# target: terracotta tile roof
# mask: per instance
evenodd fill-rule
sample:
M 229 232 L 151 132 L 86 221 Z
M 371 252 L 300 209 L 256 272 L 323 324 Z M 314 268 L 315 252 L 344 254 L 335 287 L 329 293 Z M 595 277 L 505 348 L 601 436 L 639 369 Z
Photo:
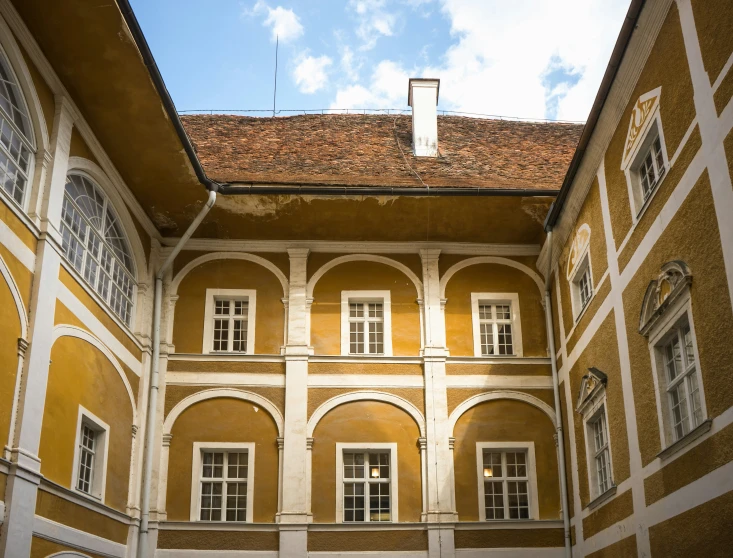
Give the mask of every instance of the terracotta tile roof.
M 305 184 L 397 186 L 422 186 L 407 163 L 418 173 L 426 184 L 433 187 L 470 187 L 556 190 L 560 188 L 582 130 L 582 125 L 558 123 L 536 123 L 443 116 L 438 116 L 438 135 L 441 158 L 414 158 L 411 149 L 411 117 L 376 115 L 308 115 L 278 118 L 259 118 L 225 115 L 185 115 L 181 119 L 196 149 L 201 162 L 209 177 L 220 182 L 266 184 Z M 405 157 L 399 151 L 396 135 Z

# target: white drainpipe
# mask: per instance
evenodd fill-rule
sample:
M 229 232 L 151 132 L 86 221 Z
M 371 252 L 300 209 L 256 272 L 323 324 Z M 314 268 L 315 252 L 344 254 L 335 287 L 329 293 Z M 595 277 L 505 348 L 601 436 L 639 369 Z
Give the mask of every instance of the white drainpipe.
M 552 265 L 552 229 L 547 234 L 548 256 L 548 268 L 545 283 L 545 308 L 546 326 L 551 363 L 556 422 L 556 434 L 557 438 L 562 510 L 564 530 L 565 554 L 567 558 L 572 558 L 572 546 L 568 502 L 567 484 L 564 442 L 557 365 L 550 292 Z
M 150 391 L 149 396 L 146 427 L 143 487 L 141 502 L 141 519 L 138 544 L 138 557 L 143 558 L 147 556 L 150 504 L 150 495 L 152 476 L 157 400 L 159 388 L 160 329 L 163 279 L 165 273 L 172 264 L 175 258 L 196 230 L 204 218 L 215 203 L 217 195 L 215 190 L 210 190 L 208 199 L 205 205 L 180 239 L 157 273 L 155 279 L 153 325 L 153 337 L 152 341 L 153 349 L 150 382 Z

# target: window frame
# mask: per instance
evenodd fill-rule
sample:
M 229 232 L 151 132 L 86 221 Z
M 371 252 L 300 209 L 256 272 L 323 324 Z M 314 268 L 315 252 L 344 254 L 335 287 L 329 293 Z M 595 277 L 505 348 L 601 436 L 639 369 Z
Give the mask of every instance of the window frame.
M 661 115 L 658 100 L 654 109 L 654 111 L 647 119 L 643 128 L 639 134 L 640 140 L 636 141 L 634 147 L 626 160 L 626 164 L 623 170 L 626 178 L 633 222 L 635 225 L 639 221 L 659 189 L 670 170 L 670 166 L 661 119 Z M 641 180 L 640 170 L 654 142 L 659 137 L 663 166 L 663 170 L 657 174 L 657 179 L 649 193 L 645 199 Z M 652 163 L 657 167 L 655 156 Z
M 614 478 L 612 448 L 609 426 L 607 401 L 604 387 L 600 393 L 594 396 L 592 403 L 583 410 L 583 429 L 585 441 L 586 458 L 590 503 L 613 490 L 616 486 Z M 602 417 L 605 421 L 606 447 L 608 454 L 608 487 L 602 493 L 599 489 L 596 461 L 598 453 L 595 449 L 595 440 L 593 428 L 593 423 Z
M 577 323 L 590 305 L 595 293 L 595 286 L 593 280 L 592 264 L 590 254 L 590 243 L 584 249 L 578 261 L 579 262 L 574 268 L 569 280 L 571 295 L 571 303 L 575 322 Z M 585 303 L 582 302 L 580 281 L 587 273 L 590 292 L 588 299 Z
M 20 100 L 25 110 L 25 116 L 28 122 L 28 136 L 21 132 L 18 126 L 12 119 L 12 114 L 7 120 L 13 132 L 21 138 L 21 141 L 29 151 L 28 169 L 26 173 L 26 184 L 24 188 L 21 202 L 18 202 L 11 194 L 6 191 L 4 187 L 0 187 L 0 192 L 10 201 L 11 207 L 16 207 L 23 211 L 24 213 L 28 211 L 28 202 L 30 198 L 30 192 L 34 184 L 35 159 L 37 154 L 36 132 L 30 106 L 26 98 L 26 93 L 22 86 L 17 73 L 4 46 L 0 45 L 0 55 L 4 66 L 8 71 L 12 80 L 19 93 Z
M 483 522 L 500 522 L 535 521 L 539 519 L 539 511 L 535 447 L 533 441 L 526 442 L 476 442 L 476 454 L 479 520 Z M 503 519 L 486 519 L 483 467 L 483 450 L 491 450 L 497 453 L 516 452 L 527 452 L 527 474 L 529 497 L 529 519 L 511 519 L 507 517 Z M 508 503 L 507 492 L 504 493 L 505 511 L 508 510 Z M 502 480 L 506 482 L 506 475 Z M 501 463 L 505 463 L 504 457 Z
M 256 308 L 256 290 L 252 289 L 206 289 L 204 319 L 202 354 L 250 355 L 255 354 L 255 330 Z M 248 303 L 247 322 L 247 335 L 246 339 L 247 347 L 247 351 L 213 351 L 214 322 L 215 314 L 215 302 L 217 299 L 240 300 L 247 299 Z M 228 342 L 232 341 L 231 335 Z
M 217 524 L 232 524 L 253 523 L 254 498 L 255 442 L 233 442 L 229 443 L 219 442 L 193 442 L 192 472 L 190 514 L 189 520 L 192 522 Z M 200 520 L 202 465 L 202 458 L 203 452 L 241 453 L 243 449 L 247 451 L 248 457 L 247 476 L 246 480 L 247 486 L 247 505 L 245 521 L 225 521 L 225 507 L 220 521 L 207 520 Z M 227 498 L 224 488 L 222 494 L 223 502 Z
M 345 291 L 341 291 L 341 356 L 374 358 L 393 356 L 392 343 L 391 304 L 391 292 L 388 290 L 362 290 L 354 291 L 349 290 Z M 349 306 L 350 302 L 381 302 L 383 305 L 383 334 L 384 338 L 383 345 L 384 352 L 379 354 L 367 353 L 351 354 L 350 349 Z M 369 346 L 367 341 L 364 346 Z
M 399 522 L 398 507 L 398 466 L 397 443 L 372 443 L 336 443 L 336 523 L 349 525 L 378 524 L 390 524 Z M 344 522 L 344 498 L 343 457 L 344 451 L 369 453 L 370 452 L 382 452 L 389 451 L 390 459 L 390 521 L 369 521 L 368 501 L 369 495 L 365 493 L 365 521 Z M 365 479 L 365 485 L 369 481 Z
M 57 227 L 60 238 L 60 252 L 62 261 L 71 272 L 78 276 L 83 287 L 106 308 L 114 319 L 130 330 L 135 326 L 138 297 L 137 263 L 128 232 L 112 199 L 96 179 L 83 170 L 75 169 L 67 170 L 61 202 L 61 210 Z M 72 209 L 77 212 L 90 231 L 82 241 L 65 220 L 64 215 L 67 199 L 72 197 L 66 192 L 66 187 L 72 176 L 76 176 L 89 183 L 96 193 L 100 195 L 103 201 L 102 210 L 105 219 L 104 223 L 107 224 L 106 217 L 107 213 L 111 213 L 120 229 L 127 247 L 132 269 L 128 269 L 117 255 L 111 245 L 107 243 L 104 231 L 92 225 L 89 219 L 74 199 L 68 199 Z M 114 308 L 112 298 L 112 286 L 117 286 L 118 290 L 122 290 L 114 279 L 116 268 L 122 268 L 122 273 L 129 276 L 132 288 L 130 299 L 129 321 L 125 320 Z M 90 253 L 89 242 L 89 233 L 96 235 L 100 240 L 100 256 L 103 245 L 110 254 L 114 263 L 107 274 L 109 278 L 108 295 L 99 291 L 96 284 L 102 270 L 102 260 Z M 80 244 L 81 250 L 81 269 L 77 268 L 74 261 L 67 252 L 64 236 L 64 228 L 68 229 L 70 237 Z M 90 257 L 98 267 L 93 281 L 87 278 L 87 262 Z
M 683 291 L 672 303 L 665 313 L 653 324 L 648 334 L 648 345 L 650 353 L 659 427 L 662 452 L 689 438 L 696 430 L 707 422 L 709 418 L 707 409 L 703 377 L 697 343 L 689 287 L 685 287 Z M 701 407 L 701 419 L 698 425 L 693 426 L 690 420 L 689 431 L 679 438 L 674 437 L 668 400 L 669 392 L 667 388 L 668 382 L 663 358 L 662 349 L 674 333 L 680 329 L 680 324 L 685 321 L 689 325 L 692 341 Z M 679 376 L 685 376 L 684 372 Z
M 471 307 L 474 356 L 481 358 L 512 358 L 523 357 L 522 331 L 521 324 L 521 316 L 518 293 L 471 293 Z M 481 348 L 481 337 L 480 328 L 481 322 L 479 312 L 479 307 L 480 303 L 503 304 L 509 304 L 511 308 L 511 317 L 510 322 L 512 326 L 513 348 L 513 353 L 505 355 L 498 354 L 488 355 L 483 355 Z M 494 331 L 494 349 L 497 350 L 497 338 L 496 331 Z
M 75 493 L 103 503 L 106 492 L 106 484 L 110 429 L 109 425 L 84 407 L 79 405 L 77 420 L 72 471 L 71 480 L 71 488 Z M 95 441 L 96 447 L 94 451 L 95 458 L 93 463 L 91 489 L 89 493 L 78 488 L 80 458 L 81 450 L 81 434 L 83 425 L 91 428 L 96 434 Z

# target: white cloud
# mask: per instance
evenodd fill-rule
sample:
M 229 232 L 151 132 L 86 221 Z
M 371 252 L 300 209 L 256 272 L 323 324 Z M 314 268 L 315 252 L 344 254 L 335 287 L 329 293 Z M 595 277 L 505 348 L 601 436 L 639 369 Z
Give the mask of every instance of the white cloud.
M 332 64 L 332 59 L 324 55 L 317 57 L 303 54 L 296 59 L 296 66 L 293 72 L 293 78 L 301 93 L 312 94 L 324 88 L 328 83 L 328 69 Z
M 397 14 L 385 10 L 386 0 L 350 0 L 348 5 L 355 13 L 358 24 L 356 30 L 356 35 L 362 42 L 359 50 L 370 50 L 375 47 L 380 36 L 393 36 L 395 33 L 395 28 L 397 24 Z
M 558 119 L 584 120 L 587 116 L 628 5 L 628 0 L 565 0 L 562 4 L 542 1 L 512 2 L 510 10 L 504 2 L 479 0 L 443 0 L 443 12 L 451 20 L 451 32 L 458 40 L 446 52 L 443 65 L 425 69 L 424 73 L 441 77 L 441 101 L 455 110 L 534 118 L 543 118 L 547 112 L 547 84 L 543 80 L 552 63 L 561 65 L 577 83 L 564 87 L 562 82 L 550 84 Z
M 342 47 L 340 66 L 346 78 L 349 82 L 356 82 L 359 78 L 359 71 L 362 65 L 362 62 L 357 63 L 354 57 L 354 51 L 348 46 Z
M 288 42 L 296 39 L 303 35 L 304 30 L 299 18 L 292 9 L 288 9 L 278 6 L 274 9 L 269 7 L 264 1 L 258 0 L 251 10 L 245 10 L 245 14 L 250 16 L 267 14 L 263 22 L 263 26 L 271 28 L 271 38 L 274 42 L 278 37 L 280 42 Z
M 372 73 L 368 88 L 361 85 L 355 84 L 339 89 L 334 100 L 331 105 L 330 109 L 373 108 L 392 108 L 405 105 L 407 100 L 407 84 L 410 74 L 400 64 L 387 60 L 383 60 L 376 67 Z
M 505 0 L 441 0 L 442 13 L 450 23 L 451 45 L 442 53 L 432 50 L 432 59 L 440 62 L 407 70 L 389 59 L 376 63 L 368 87 L 350 84 L 338 90 L 332 104 L 333 108 L 405 108 L 408 77 L 436 77 L 441 79 L 440 98 L 441 107 L 449 110 L 530 118 L 554 117 L 569 120 L 586 120 L 629 4 L 629 0 L 565 0 L 560 3 L 541 0 L 516 0 L 508 4 Z M 373 22 L 376 14 L 388 14 L 386 0 L 351 0 L 349 4 L 360 23 L 356 33 L 364 42 L 362 49 L 375 45 L 378 37 L 395 34 L 396 15 L 390 24 L 382 27 Z M 413 8 L 427 3 L 420 0 L 404 0 Z

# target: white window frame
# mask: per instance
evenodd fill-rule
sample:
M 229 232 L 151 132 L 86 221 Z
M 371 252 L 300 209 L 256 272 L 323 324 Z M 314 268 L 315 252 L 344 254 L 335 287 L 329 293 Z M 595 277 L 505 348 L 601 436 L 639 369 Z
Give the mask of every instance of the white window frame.
M 482 358 L 503 358 L 522 357 L 523 353 L 521 317 L 518 293 L 471 293 L 472 328 L 473 332 L 474 356 Z M 489 302 L 493 304 L 510 304 L 511 308 L 511 319 L 513 343 L 513 354 L 509 355 L 482 355 L 481 346 L 479 307 L 479 302 Z M 496 349 L 497 340 L 495 334 L 494 339 L 494 345 Z
M 72 489 L 75 493 L 103 502 L 105 498 L 110 428 L 108 424 L 82 406 L 80 404 L 78 412 L 71 482 Z M 94 451 L 95 457 L 93 465 L 91 491 L 86 493 L 78 488 L 78 481 L 82 424 L 87 426 L 96 432 L 95 443 L 96 447 Z
M 590 489 L 590 496 L 591 502 L 607 493 L 616 487 L 613 471 L 612 447 L 609 426 L 607 401 L 606 396 L 604 391 L 602 395 L 593 401 L 593 404 L 584 409 L 583 416 L 583 422 L 585 442 L 588 481 Z M 600 492 L 596 464 L 596 454 L 593 424 L 602 412 L 605 421 L 606 433 L 606 441 L 608 452 L 608 487 L 604 492 Z
M 220 442 L 193 442 L 193 448 L 190 516 L 190 522 L 221 524 L 243 523 L 235 521 L 226 521 L 223 513 L 221 521 L 200 521 L 202 458 L 203 452 L 219 452 L 234 453 L 246 450 L 248 454 L 247 485 L 247 498 L 246 523 L 253 523 L 254 496 L 255 443 L 251 442 L 224 443 Z M 222 498 L 226 500 L 226 494 L 223 490 Z
M 624 170 L 630 202 L 632 217 L 634 225 L 639 220 L 660 188 L 661 184 L 669 173 L 670 166 L 658 102 L 653 114 L 647 120 L 643 129 L 639 134 L 642 139 L 637 142 L 627 160 Z M 639 171 L 654 140 L 659 137 L 663 161 L 663 169 L 659 169 L 659 176 L 648 197 L 645 200 Z
M 360 525 L 367 523 L 384 524 L 395 523 L 399 522 L 398 509 L 398 476 L 397 443 L 336 443 L 336 523 Z M 390 514 L 391 520 L 387 522 L 370 522 L 368 511 L 368 494 L 365 495 L 366 508 L 365 513 L 365 522 L 344 522 L 343 517 L 344 511 L 343 500 L 344 496 L 343 491 L 343 452 L 348 451 L 379 452 L 389 451 L 390 457 Z
M 361 291 L 341 291 L 341 353 L 343 356 L 362 357 L 370 357 L 393 356 L 392 343 L 391 310 L 391 295 L 389 290 L 365 290 Z M 360 302 L 381 302 L 383 306 L 384 353 L 380 354 L 350 354 L 349 313 L 349 301 Z
M 682 441 L 687 440 L 697 431 L 700 426 L 705 424 L 708 418 L 702 370 L 701 369 L 689 288 L 685 288 L 684 292 L 672 302 L 671 306 L 667 310 L 652 327 L 648 335 L 650 356 L 651 360 L 659 426 L 661 447 L 666 450 Z M 691 427 L 685 435 L 678 439 L 674 437 L 668 403 L 667 378 L 661 349 L 666 341 L 683 320 L 687 321 L 691 333 L 701 407 L 701 419 L 700 424 Z
M 255 328 L 256 306 L 256 290 L 252 289 L 206 289 L 202 354 L 235 354 L 248 355 L 255 354 Z M 247 352 L 213 351 L 213 345 L 214 321 L 215 309 L 215 301 L 217 298 L 233 300 L 242 300 L 247 299 L 248 303 L 247 323 Z
M 535 449 L 534 442 L 476 442 L 476 458 L 477 472 L 479 519 L 483 522 L 489 521 L 493 522 L 514 521 L 533 521 L 539 519 L 539 510 L 537 486 L 537 479 Z M 493 450 L 500 452 L 525 451 L 527 454 L 527 461 L 529 492 L 529 519 L 511 519 L 487 520 L 486 515 L 484 495 L 483 456 L 484 449 Z M 508 500 L 506 492 L 504 495 L 505 502 Z
M 590 246 L 588 243 L 578 261 L 579 262 L 575 267 L 570 278 L 571 301 L 574 319 L 577 323 L 581 317 L 589 306 L 595 294 L 595 286 L 593 280 L 592 264 L 590 256 Z M 585 304 L 582 303 L 581 294 L 580 279 L 587 273 L 590 291 L 589 297 Z

